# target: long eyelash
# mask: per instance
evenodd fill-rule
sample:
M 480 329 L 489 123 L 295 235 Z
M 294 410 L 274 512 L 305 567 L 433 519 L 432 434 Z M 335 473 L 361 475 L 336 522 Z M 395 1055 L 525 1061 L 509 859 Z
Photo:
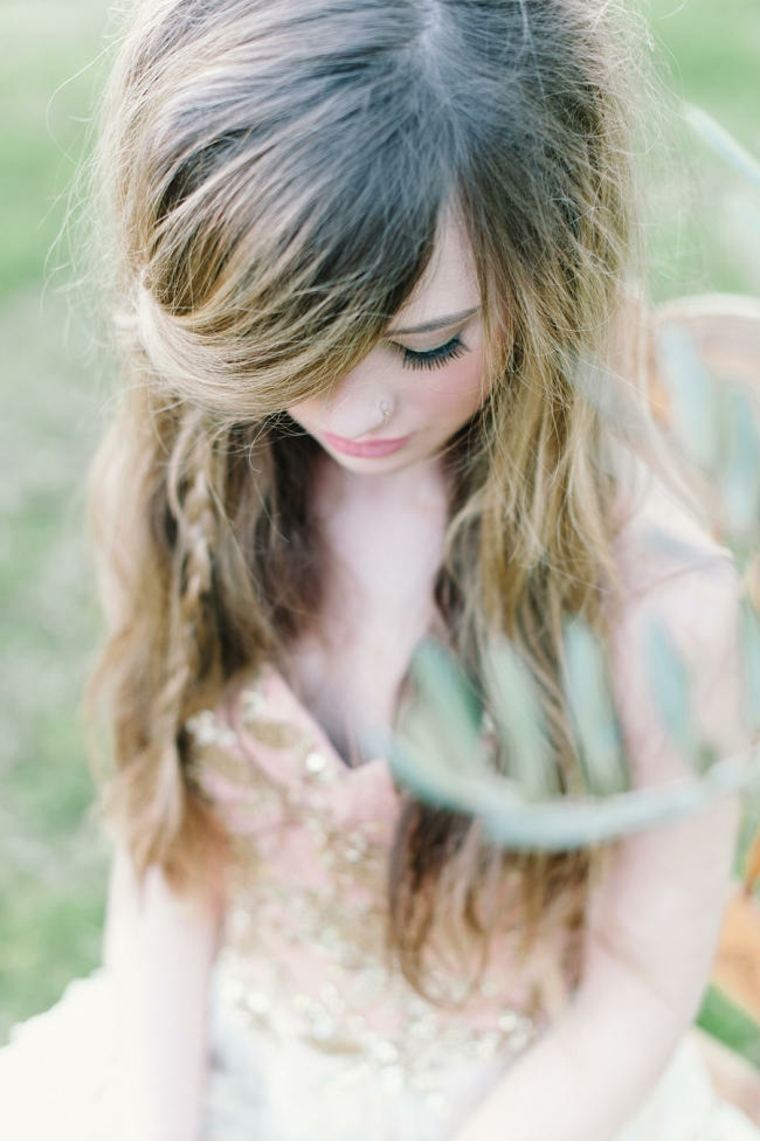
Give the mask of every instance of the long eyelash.
M 416 352 L 398 345 L 403 357 L 402 366 L 417 369 L 424 368 L 428 369 L 441 367 L 449 361 L 458 357 L 468 350 L 458 335 L 445 344 L 427 352 Z

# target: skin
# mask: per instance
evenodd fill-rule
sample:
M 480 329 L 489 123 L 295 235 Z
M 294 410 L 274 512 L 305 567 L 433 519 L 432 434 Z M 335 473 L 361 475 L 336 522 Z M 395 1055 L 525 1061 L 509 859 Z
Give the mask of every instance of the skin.
M 481 300 L 470 246 L 460 225 L 449 212 L 442 217 L 435 253 L 412 298 L 389 325 L 386 337 L 343 380 L 331 396 L 315 396 L 288 407 L 287 412 L 321 444 L 330 462 L 331 473 L 350 497 L 407 501 L 410 492 L 435 485 L 442 477 L 441 452 L 444 446 L 481 405 L 485 397 Z M 354 457 L 338 452 L 325 437 L 325 432 L 353 440 L 411 437 L 401 449 L 385 457 Z M 461 339 L 464 351 L 439 367 L 414 368 L 404 363 L 403 350 L 429 353 L 457 337 Z M 438 330 L 404 335 L 394 332 L 475 308 L 475 313 Z M 380 408 L 383 401 L 391 413 L 384 421 Z

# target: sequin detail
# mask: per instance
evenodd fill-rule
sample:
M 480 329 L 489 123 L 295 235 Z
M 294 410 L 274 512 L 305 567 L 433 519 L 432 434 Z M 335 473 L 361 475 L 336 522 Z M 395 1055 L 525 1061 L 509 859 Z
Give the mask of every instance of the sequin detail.
M 370 772 L 351 771 L 317 739 L 307 719 L 281 720 L 268 708 L 260 687 L 250 686 L 241 696 L 241 738 L 219 712 L 204 710 L 186 723 L 195 743 L 187 774 L 224 812 L 235 856 L 228 883 L 229 906 L 216 968 L 223 1002 L 259 1033 L 270 1034 L 283 1041 L 295 1039 L 320 1052 L 341 1056 L 340 1081 L 350 1084 L 373 1072 L 388 1090 L 414 1090 L 444 1113 L 446 1104 L 441 1075 L 451 1066 L 503 1057 L 505 1062 L 524 1050 L 544 1026 L 537 988 L 528 986 L 519 1007 L 511 1000 L 516 988 L 507 947 L 462 1009 L 441 1009 L 420 996 L 389 963 L 385 954 L 387 858 L 393 830 L 395 801 L 387 769 L 377 764 Z M 464 987 L 442 958 L 427 976 L 436 996 L 455 1000 L 463 997 Z

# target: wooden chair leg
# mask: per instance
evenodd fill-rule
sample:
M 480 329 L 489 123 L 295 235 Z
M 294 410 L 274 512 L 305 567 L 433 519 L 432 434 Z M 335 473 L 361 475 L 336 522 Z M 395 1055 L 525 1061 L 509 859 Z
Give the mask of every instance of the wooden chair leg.
M 744 884 L 746 892 L 751 892 L 756 886 L 760 884 L 760 832 L 752 842 L 746 860 L 746 864 L 744 874 Z
M 721 1099 L 739 1108 L 756 1124 L 760 1127 L 760 1072 L 748 1062 L 701 1029 L 696 1027 L 691 1032 L 705 1062 L 713 1087 Z
M 747 877 L 744 884 L 736 883 L 726 909 L 719 945 L 713 968 L 712 980 L 729 999 L 760 1023 L 760 903 L 746 888 L 753 882 Z M 739 1107 L 760 1126 L 760 1070 L 696 1026 L 693 1034 L 707 1065 L 713 1085 L 721 1098 Z
M 742 884 L 735 884 L 726 909 L 717 953 L 713 968 L 712 981 L 737 1005 L 746 1011 L 760 1025 L 760 902 L 751 894 L 744 891 Z

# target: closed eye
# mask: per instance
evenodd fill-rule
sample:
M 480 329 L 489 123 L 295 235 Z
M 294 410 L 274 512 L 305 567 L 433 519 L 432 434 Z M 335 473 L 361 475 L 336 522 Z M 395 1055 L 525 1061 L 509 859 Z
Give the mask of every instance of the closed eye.
M 416 369 L 425 368 L 429 369 L 439 367 L 469 351 L 458 334 L 446 343 L 431 350 L 423 352 L 416 352 L 400 345 L 394 345 L 402 354 L 402 366 Z

